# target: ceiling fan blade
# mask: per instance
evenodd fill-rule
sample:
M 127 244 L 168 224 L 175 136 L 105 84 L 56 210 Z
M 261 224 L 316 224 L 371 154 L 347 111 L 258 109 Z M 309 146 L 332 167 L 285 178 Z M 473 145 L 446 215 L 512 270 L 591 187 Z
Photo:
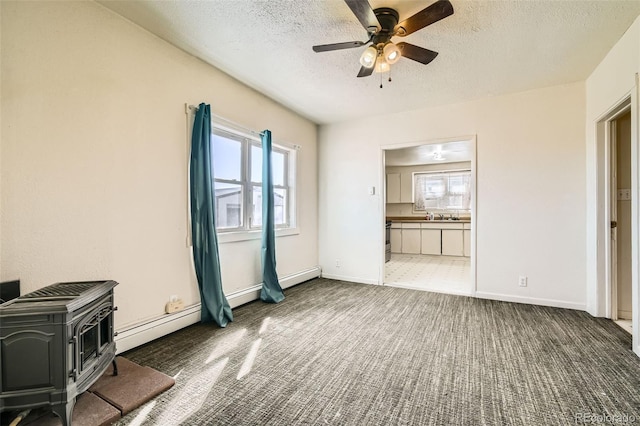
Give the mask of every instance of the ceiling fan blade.
M 374 67 L 367 68 L 367 67 L 362 66 L 357 76 L 358 77 L 364 77 L 369 76 L 373 73 L 374 69 Z
M 316 52 L 321 52 L 338 50 L 345 49 L 354 48 L 362 46 L 366 44 L 366 42 L 358 41 L 350 41 L 352 42 L 347 42 L 319 45 L 313 46 L 312 49 Z
M 435 59 L 439 52 L 432 51 L 412 44 L 401 42 L 396 44 L 396 45 L 400 50 L 402 56 L 408 58 L 426 65 Z
M 447 0 L 439 0 L 412 16 L 401 22 L 395 27 L 396 35 L 399 36 L 406 36 L 453 14 L 454 10 L 452 4 Z
M 363 26 L 369 33 L 373 33 L 380 29 L 380 24 L 376 16 L 367 0 L 345 0 L 345 2 Z

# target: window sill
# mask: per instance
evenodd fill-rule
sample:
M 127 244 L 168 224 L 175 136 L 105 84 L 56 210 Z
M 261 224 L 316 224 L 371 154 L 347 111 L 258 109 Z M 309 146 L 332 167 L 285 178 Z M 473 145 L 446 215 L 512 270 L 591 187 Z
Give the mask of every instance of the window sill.
M 218 232 L 218 243 L 226 243 L 242 241 L 253 240 L 257 240 L 262 238 L 262 230 L 261 229 L 257 230 L 247 231 L 225 232 Z M 279 237 L 299 234 L 299 228 L 283 228 L 275 230 L 275 236 Z

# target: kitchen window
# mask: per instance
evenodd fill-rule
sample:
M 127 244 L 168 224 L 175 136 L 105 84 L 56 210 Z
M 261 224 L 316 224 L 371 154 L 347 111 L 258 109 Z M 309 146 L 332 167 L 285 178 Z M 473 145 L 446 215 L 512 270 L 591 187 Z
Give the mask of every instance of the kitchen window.
M 222 233 L 237 232 L 247 232 L 260 229 L 262 225 L 262 152 L 261 141 L 258 137 L 230 129 L 213 126 L 212 155 L 217 230 Z M 272 161 L 274 204 L 274 219 L 276 230 L 295 228 L 294 187 L 295 165 L 296 153 L 294 149 L 284 147 L 273 143 L 272 148 Z
M 414 173 L 414 211 L 445 210 L 467 211 L 470 210 L 471 195 L 471 174 L 470 170 L 455 170 L 457 171 L 439 172 L 430 172 Z

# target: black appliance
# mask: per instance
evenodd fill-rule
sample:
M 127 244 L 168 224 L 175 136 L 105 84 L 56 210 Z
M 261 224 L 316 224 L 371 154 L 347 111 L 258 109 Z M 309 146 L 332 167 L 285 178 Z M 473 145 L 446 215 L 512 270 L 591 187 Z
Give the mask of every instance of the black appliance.
M 15 280 L 13 281 L 9 281 L 0 283 L 0 303 L 6 302 L 16 298 L 20 296 L 20 280 Z
M 58 283 L 40 289 L 0 305 L 0 412 L 43 407 L 49 407 L 61 418 L 63 425 L 71 426 L 71 417 L 76 397 L 89 388 L 115 359 L 114 328 L 113 324 L 114 304 L 113 289 L 118 283 L 114 281 L 92 281 Z M 114 375 L 117 370 L 114 364 Z

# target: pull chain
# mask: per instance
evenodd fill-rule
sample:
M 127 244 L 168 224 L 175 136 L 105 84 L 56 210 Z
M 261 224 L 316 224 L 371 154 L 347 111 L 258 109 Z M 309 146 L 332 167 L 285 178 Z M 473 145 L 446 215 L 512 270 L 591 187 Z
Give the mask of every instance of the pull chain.
M 383 86 L 383 82 L 382 84 L 383 78 L 382 71 L 380 74 L 380 86 L 379 86 L 382 90 Z M 388 77 L 388 81 L 391 82 L 392 82 L 390 67 L 389 66 Z

